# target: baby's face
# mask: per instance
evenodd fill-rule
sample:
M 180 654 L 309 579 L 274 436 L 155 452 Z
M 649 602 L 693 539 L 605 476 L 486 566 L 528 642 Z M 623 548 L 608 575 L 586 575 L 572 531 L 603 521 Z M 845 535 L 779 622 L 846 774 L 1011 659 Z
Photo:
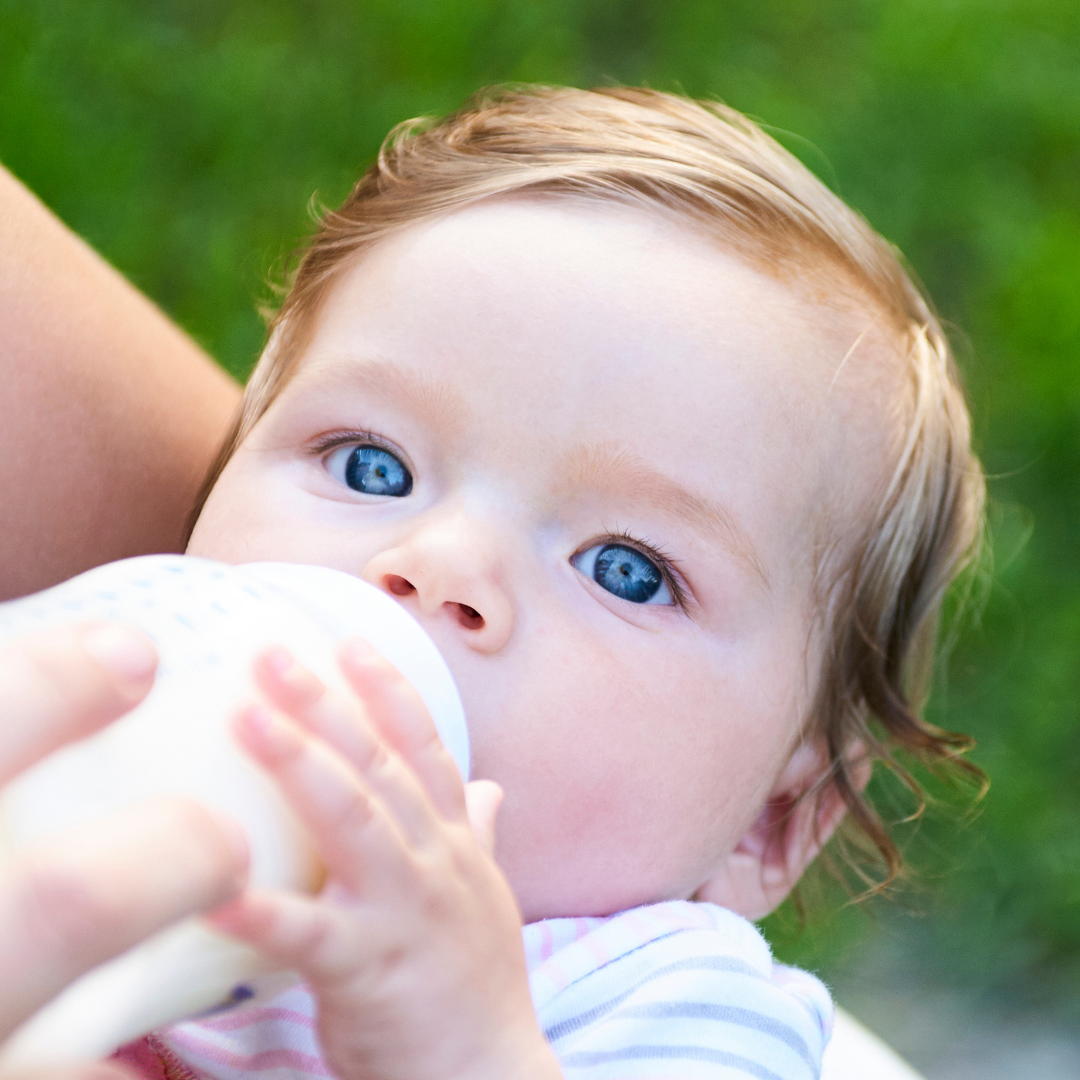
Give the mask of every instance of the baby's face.
M 225 561 L 283 560 L 329 566 L 360 576 L 395 595 L 433 637 L 457 679 L 469 720 L 476 778 L 493 778 L 506 789 L 496 852 L 528 920 L 562 914 L 600 914 L 654 900 L 690 896 L 708 879 L 752 824 L 799 738 L 814 680 L 812 553 L 829 489 L 842 481 L 835 460 L 845 453 L 844 411 L 829 384 L 858 330 L 682 227 L 637 209 L 563 200 L 504 199 L 467 209 L 384 241 L 341 277 L 328 298 L 298 373 L 231 460 L 206 505 L 188 550 Z

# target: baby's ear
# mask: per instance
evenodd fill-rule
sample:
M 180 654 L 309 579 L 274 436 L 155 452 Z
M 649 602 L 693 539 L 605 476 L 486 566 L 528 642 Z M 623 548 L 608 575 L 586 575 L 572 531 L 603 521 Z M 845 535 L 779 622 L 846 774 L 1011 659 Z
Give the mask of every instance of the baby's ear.
M 828 770 L 828 756 L 823 741 L 801 743 L 787 763 L 755 821 L 715 873 L 694 895 L 696 900 L 713 902 L 753 921 L 765 917 L 784 900 L 842 820 L 847 809 L 837 788 L 831 783 L 816 791 L 819 780 Z M 853 782 L 861 790 L 869 780 L 873 763 L 861 747 L 853 747 L 847 758 Z

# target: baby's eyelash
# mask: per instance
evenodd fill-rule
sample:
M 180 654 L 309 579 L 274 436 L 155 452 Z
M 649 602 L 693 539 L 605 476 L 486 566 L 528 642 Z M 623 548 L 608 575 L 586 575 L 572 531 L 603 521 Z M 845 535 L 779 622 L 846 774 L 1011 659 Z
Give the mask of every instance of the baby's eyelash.
M 638 538 L 623 530 L 611 531 L 598 542 L 605 543 L 616 543 L 623 544 L 637 550 L 656 564 L 662 575 L 669 589 L 677 607 L 687 613 L 690 609 L 690 600 L 689 591 L 684 578 L 675 560 L 656 545 Z
M 368 431 L 350 429 L 330 432 L 320 436 L 306 448 L 306 452 L 313 457 L 319 457 L 331 450 L 343 446 L 352 444 L 361 445 L 370 445 L 385 450 L 398 456 L 402 456 L 401 450 L 388 440 L 372 432 Z

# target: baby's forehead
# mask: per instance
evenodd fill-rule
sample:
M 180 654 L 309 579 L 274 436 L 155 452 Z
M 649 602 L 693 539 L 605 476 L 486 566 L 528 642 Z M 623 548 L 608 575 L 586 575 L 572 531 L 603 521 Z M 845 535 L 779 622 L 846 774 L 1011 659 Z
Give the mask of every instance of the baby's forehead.
M 843 293 L 835 275 L 790 269 L 770 274 L 671 217 L 589 200 L 497 199 L 403 231 L 377 245 L 342 274 L 328 295 L 297 379 L 298 388 L 326 383 L 330 394 L 398 396 L 432 423 L 480 445 L 534 444 L 543 461 L 588 460 L 588 447 L 619 448 L 699 487 L 747 502 L 751 516 L 780 501 L 788 511 L 757 527 L 771 536 L 805 529 L 805 513 L 839 490 L 858 495 L 886 453 L 893 346 L 884 321 Z
M 680 349 L 694 338 L 714 351 L 718 378 L 725 362 L 737 362 L 751 349 L 792 359 L 782 379 L 798 393 L 821 383 L 823 373 L 832 387 L 839 368 L 845 381 L 862 365 L 882 331 L 851 283 L 822 260 L 819 265 L 773 265 L 749 257 L 672 214 L 594 199 L 515 196 L 488 199 L 430 221 L 414 223 L 376 244 L 336 276 L 319 318 L 324 338 L 330 323 L 340 327 L 342 315 L 362 310 L 370 337 L 382 332 L 372 308 L 407 316 L 394 327 L 397 345 L 407 338 L 416 353 L 437 353 L 458 347 L 468 351 L 516 323 L 522 333 L 521 348 L 505 350 L 502 366 L 527 365 L 539 352 L 525 334 L 547 341 L 549 351 L 570 354 L 584 371 L 607 351 L 631 355 L 643 348 L 653 348 L 654 368 L 687 377 L 678 367 Z M 659 336 L 670 342 L 670 348 L 655 348 Z M 355 318 L 345 333 L 356 333 Z

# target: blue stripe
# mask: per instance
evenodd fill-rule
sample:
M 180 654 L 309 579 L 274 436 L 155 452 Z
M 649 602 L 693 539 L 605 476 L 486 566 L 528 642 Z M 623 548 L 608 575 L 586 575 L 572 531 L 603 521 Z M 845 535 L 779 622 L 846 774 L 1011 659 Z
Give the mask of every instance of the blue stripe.
M 672 1002 L 665 1001 L 626 1007 L 615 1012 L 608 1020 L 628 1018 L 709 1020 L 732 1024 L 759 1031 L 784 1043 L 800 1056 L 812 1071 L 817 1067 L 804 1039 L 789 1025 L 766 1014 L 743 1008 L 685 1001 Z
M 729 1052 L 694 1046 L 633 1046 L 611 1051 L 584 1051 L 571 1054 L 560 1060 L 564 1067 L 588 1067 L 626 1060 L 677 1060 L 700 1061 L 736 1069 L 759 1080 L 786 1080 L 782 1076 L 754 1061 Z
M 759 971 L 743 961 L 732 957 L 691 957 L 659 968 L 645 976 L 635 986 L 611 999 L 576 1016 L 559 1022 L 546 1029 L 543 1033 L 550 1043 L 592 1023 L 616 1008 L 641 987 L 654 980 L 677 972 L 691 970 L 712 970 L 746 975 L 767 981 Z

